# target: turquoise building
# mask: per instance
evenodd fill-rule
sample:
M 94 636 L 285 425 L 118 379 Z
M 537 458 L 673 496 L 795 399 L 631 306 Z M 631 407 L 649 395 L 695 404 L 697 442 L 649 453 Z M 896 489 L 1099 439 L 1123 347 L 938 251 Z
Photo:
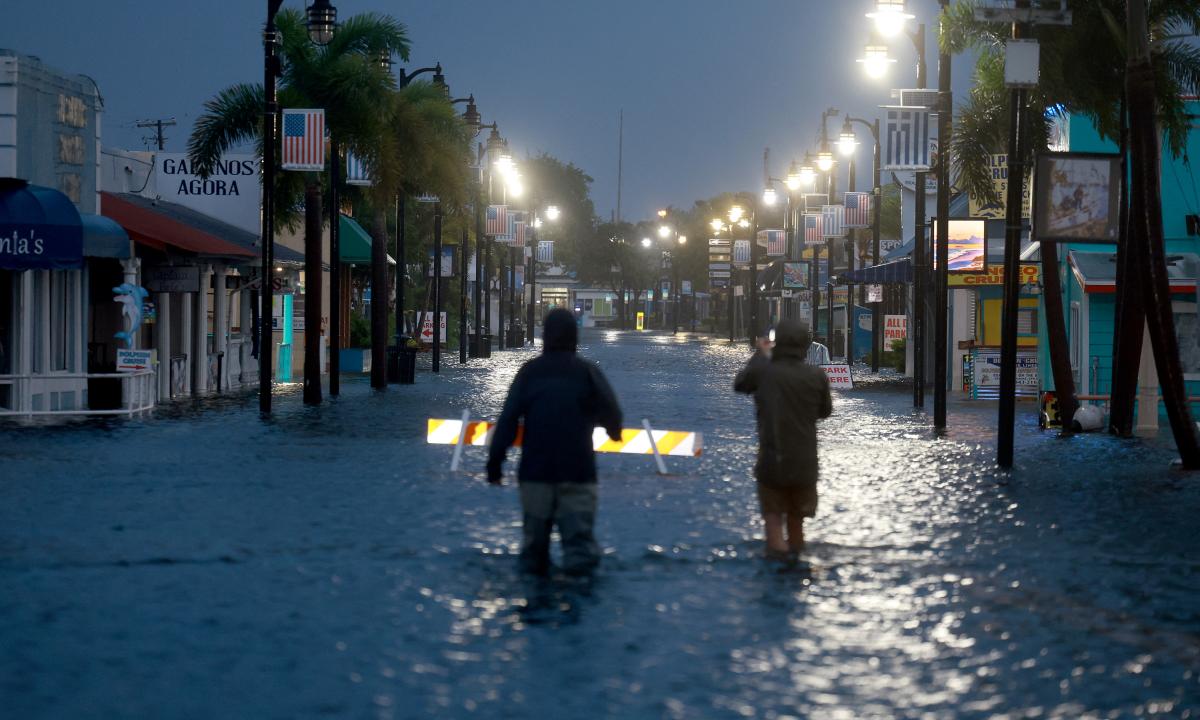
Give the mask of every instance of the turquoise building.
M 1196 219 L 1200 212 L 1200 183 L 1186 158 L 1200 158 L 1200 102 L 1192 98 L 1187 104 L 1191 125 L 1185 155 L 1175 159 L 1167 148 L 1163 148 L 1161 181 L 1163 218 L 1177 336 L 1189 396 L 1200 395 L 1200 324 L 1197 313 L 1197 278 L 1200 273 L 1200 238 Z M 1059 245 L 1064 308 L 1072 370 L 1078 394 L 1107 396 L 1111 389 L 1115 303 L 1116 245 L 1064 243 Z M 1069 129 L 1069 150 L 1075 152 L 1118 153 L 1117 144 L 1101 138 L 1087 119 L 1072 117 Z M 1041 374 L 1042 390 L 1054 390 L 1043 311 L 1040 316 L 1039 366 L 1048 369 Z

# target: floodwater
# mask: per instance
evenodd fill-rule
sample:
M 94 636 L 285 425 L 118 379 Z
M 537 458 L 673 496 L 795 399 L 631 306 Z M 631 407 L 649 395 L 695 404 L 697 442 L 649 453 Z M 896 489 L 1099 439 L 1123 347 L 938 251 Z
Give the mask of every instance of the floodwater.
M 347 381 L 341 399 L 305 409 L 295 389 L 282 391 L 273 419 L 260 421 L 254 395 L 162 408 L 152 418 L 0 430 L 0 713 L 11 718 L 521 718 L 1200 717 L 1200 477 L 1171 471 L 1169 441 L 1119 441 L 1099 434 L 1063 440 L 1037 430 L 1031 405 L 1020 405 L 1016 470 L 994 469 L 994 406 L 951 402 L 949 433 L 939 438 L 907 389 L 885 383 L 841 393 L 821 431 L 821 503 L 802 562 L 789 566 L 764 563 L 751 469 L 755 447 L 752 403 L 729 389 L 747 349 L 699 340 L 595 331 L 585 335 L 583 353 L 599 362 L 620 395 L 629 427 L 646 417 L 656 427 L 704 432 L 706 449 L 701 459 L 669 458 L 671 476 L 659 477 L 644 456 L 600 456 L 602 568 L 592 581 L 526 579 L 516 571 L 520 518 L 515 487 L 485 484 L 483 449 L 468 449 L 463 473 L 449 473 L 450 448 L 423 444 L 426 417 L 496 416 L 509 379 L 532 350 L 505 352 L 460 368 L 452 352 L 439 378 L 420 371 L 417 385 L 373 393 L 362 380 Z

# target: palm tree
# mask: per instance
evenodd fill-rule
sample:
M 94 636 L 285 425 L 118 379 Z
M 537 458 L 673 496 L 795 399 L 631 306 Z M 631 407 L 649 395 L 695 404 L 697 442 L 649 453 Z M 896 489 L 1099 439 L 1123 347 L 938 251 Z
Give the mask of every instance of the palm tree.
M 280 56 L 282 81 L 278 93 L 280 107 L 324 108 L 329 131 L 352 147 L 367 147 L 387 134 L 387 117 L 377 109 L 393 94 L 394 81 L 380 63 L 381 56 L 395 54 L 407 60 L 409 47 L 405 27 L 391 17 L 370 12 L 344 20 L 328 46 L 318 47 L 309 42 L 304 17 L 299 11 L 286 10 L 277 15 L 276 24 L 282 39 Z M 277 222 L 294 230 L 299 225 L 301 201 L 304 209 L 306 295 L 313 301 L 306 305 L 304 393 L 305 403 L 321 402 L 319 355 L 322 242 L 321 173 L 279 173 L 275 175 L 274 196 Z M 244 143 L 255 142 L 260 152 L 263 140 L 262 110 L 265 94 L 262 85 L 241 83 L 227 88 L 205 103 L 205 110 L 196 123 L 187 146 L 198 175 L 207 176 L 225 151 Z M 336 219 L 337 208 L 329 208 L 329 216 Z
M 1069 27 L 1043 26 L 1032 31 L 1041 48 L 1040 84 L 1030 92 L 1025 124 L 1033 138 L 1024 144 L 1026 167 L 1040 148 L 1046 148 L 1047 122 L 1040 122 L 1043 109 L 1057 107 L 1092 121 L 1102 137 L 1119 142 L 1122 156 L 1127 157 L 1127 60 L 1128 54 L 1127 11 L 1137 9 L 1123 0 L 1070 0 L 1073 22 Z M 1008 26 L 978 22 L 973 17 L 974 2 L 961 1 L 948 11 L 942 41 L 951 53 L 973 48 L 979 52 L 975 84 L 961 112 L 951 146 L 962 187 L 973 196 L 996 201 L 987 159 L 990 153 L 1004 147 L 1009 132 L 1003 76 L 1003 51 Z M 1177 158 L 1185 151 L 1190 123 L 1182 98 L 1200 89 L 1200 50 L 1187 39 L 1200 31 L 1200 6 L 1193 0 L 1158 0 L 1149 4 L 1146 19 L 1150 52 L 1151 103 L 1168 150 Z M 1118 247 L 1117 300 L 1110 424 L 1114 432 L 1127 435 L 1132 426 L 1132 404 L 1145 311 L 1137 292 L 1140 259 L 1130 256 L 1128 190 L 1123 182 L 1121 236 Z M 1065 330 L 1061 322 L 1052 322 L 1056 308 L 1047 311 L 1054 370 L 1061 408 L 1069 415 L 1076 401 L 1065 347 Z M 1177 405 L 1169 414 L 1182 453 L 1194 456 L 1195 442 L 1186 406 L 1168 397 L 1168 406 Z M 1043 250 L 1044 277 L 1057 273 L 1057 252 L 1052 246 Z M 1160 321 L 1170 347 L 1176 347 L 1171 326 Z M 1164 396 L 1179 394 L 1164 383 Z M 1177 356 L 1163 360 L 1177 368 L 1179 361 Z M 1162 237 L 1153 240 L 1161 250 Z
M 1074 115 L 1087 117 L 1104 137 L 1117 142 L 1121 132 L 1121 112 L 1125 71 L 1125 0 L 1070 0 L 1069 5 L 1073 17 L 1071 26 L 1038 26 L 1030 34 L 1040 42 L 1040 74 L 1038 86 L 1029 91 L 1031 142 L 1026 144 L 1030 159 L 1047 143 L 1048 123 L 1041 121 L 1043 109 L 1059 106 Z M 990 202 L 998 202 L 992 181 L 990 154 L 1004 151 L 1008 136 L 1007 89 L 1004 84 L 1004 48 L 1011 31 L 1008 24 L 976 21 L 973 13 L 978 0 L 961 0 L 947 10 L 942 42 L 952 54 L 972 50 L 979 54 L 975 70 L 975 81 L 965 103 L 960 107 L 950 148 L 961 187 L 972 196 Z M 1200 89 L 1200 50 L 1179 35 L 1200 33 L 1200 8 L 1194 0 L 1157 0 L 1150 5 L 1160 124 L 1171 152 L 1178 157 L 1186 147 L 1189 120 L 1182 98 Z
M 376 112 L 386 128 L 379 136 L 363 136 L 363 140 L 351 149 L 366 162 L 374 181 L 365 198 L 370 209 L 372 244 L 372 288 L 379 288 L 380 298 L 386 285 L 387 209 L 391 207 L 397 195 L 434 194 L 440 198 L 443 212 L 451 212 L 464 206 L 468 184 L 468 163 L 470 151 L 470 133 L 450 102 L 443 87 L 426 82 L 414 82 L 388 95 Z M 372 302 L 372 386 L 379 388 L 385 385 L 385 355 L 388 307 L 385 301 Z M 396 282 L 402 282 L 406 259 L 398 256 Z

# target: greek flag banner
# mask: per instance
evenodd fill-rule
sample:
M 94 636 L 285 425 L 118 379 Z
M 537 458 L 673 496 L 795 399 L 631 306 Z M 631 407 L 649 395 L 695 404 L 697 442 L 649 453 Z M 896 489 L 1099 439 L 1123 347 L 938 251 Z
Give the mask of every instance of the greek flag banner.
M 751 254 L 750 240 L 735 240 L 733 244 L 732 262 L 736 265 L 749 266 Z
M 347 185 L 364 186 L 371 186 L 373 182 L 369 175 L 365 165 L 362 160 L 347 150 L 346 155 L 346 170 L 345 181 Z
M 538 241 L 537 246 L 537 262 L 551 264 L 554 262 L 554 241 Z
M 840 238 L 845 236 L 844 217 L 845 212 L 844 205 L 823 205 L 822 212 L 823 219 L 822 223 L 823 235 L 826 238 Z
M 884 156 L 882 169 L 891 170 L 907 170 L 926 171 L 930 169 L 931 117 L 930 111 L 923 107 L 891 106 L 882 106 L 886 111 Z

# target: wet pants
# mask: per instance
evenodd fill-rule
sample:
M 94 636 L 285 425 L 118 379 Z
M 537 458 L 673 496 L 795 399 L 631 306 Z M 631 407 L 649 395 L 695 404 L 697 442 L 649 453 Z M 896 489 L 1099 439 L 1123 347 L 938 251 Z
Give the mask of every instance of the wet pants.
M 521 482 L 520 495 L 523 513 L 523 544 L 520 557 L 521 569 L 526 572 L 544 574 L 549 571 L 551 534 L 553 527 L 557 524 L 562 543 L 564 571 L 578 575 L 589 572 L 599 563 L 600 549 L 595 540 L 593 532 L 598 496 L 596 483 L 553 483 Z

